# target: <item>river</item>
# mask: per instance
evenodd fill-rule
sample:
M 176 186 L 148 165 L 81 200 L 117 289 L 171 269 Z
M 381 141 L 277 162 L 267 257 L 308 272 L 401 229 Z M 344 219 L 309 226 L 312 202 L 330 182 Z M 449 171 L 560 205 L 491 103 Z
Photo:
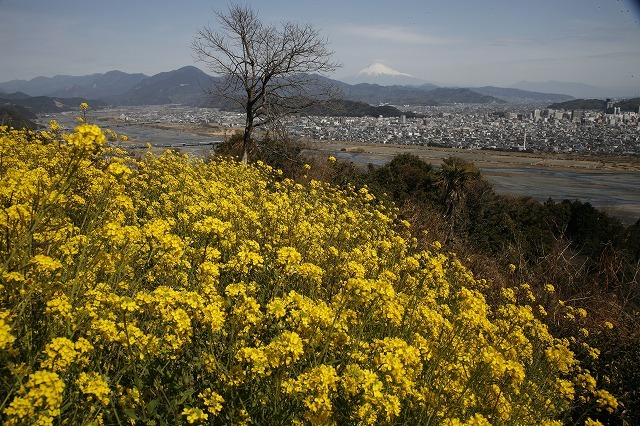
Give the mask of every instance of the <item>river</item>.
M 626 223 L 632 223 L 640 218 L 640 173 L 630 173 L 576 172 L 530 167 L 522 168 L 479 166 L 484 176 L 492 183 L 497 193 L 529 196 L 539 201 L 544 201 L 551 198 L 558 202 L 566 199 L 587 202 Z M 219 142 L 218 139 L 186 132 L 167 130 L 132 124 L 118 124 L 96 121 L 99 126 L 127 135 L 130 139 L 129 144 L 140 146 L 150 142 L 155 152 L 170 148 L 198 156 L 205 156 L 211 152 L 211 142 Z M 361 165 L 371 164 L 382 165 L 390 161 L 393 155 L 403 151 L 400 147 L 391 153 L 346 151 L 339 146 L 326 145 L 320 150 L 311 149 L 316 155 L 333 155 L 339 160 Z M 73 115 L 55 115 L 47 118 L 56 118 L 61 125 L 69 129 L 77 125 Z M 431 160 L 436 167 L 441 159 Z M 442 158 L 447 158 L 443 152 Z
M 640 173 L 631 173 L 575 172 L 531 167 L 521 168 L 487 167 L 479 166 L 483 176 L 493 184 L 496 193 L 528 196 L 539 201 L 545 201 L 550 198 L 558 202 L 567 199 L 572 201 L 577 200 L 587 202 L 626 223 L 632 223 L 640 218 Z M 352 162 L 356 164 L 367 164 L 382 165 L 388 162 L 392 157 L 383 154 L 372 152 L 338 151 L 333 154 L 338 160 Z

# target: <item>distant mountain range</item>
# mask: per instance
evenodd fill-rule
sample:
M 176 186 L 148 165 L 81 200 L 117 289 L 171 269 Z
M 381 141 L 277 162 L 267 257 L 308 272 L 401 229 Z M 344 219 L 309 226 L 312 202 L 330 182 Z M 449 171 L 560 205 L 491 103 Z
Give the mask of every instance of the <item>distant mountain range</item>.
M 573 97 L 565 94 L 549 93 L 545 93 L 512 88 L 503 88 L 491 86 L 485 86 L 470 88 L 475 92 L 485 95 L 493 96 L 502 100 L 514 102 L 516 101 L 521 102 L 531 101 L 554 102 L 564 101 L 572 98 Z
M 60 111 L 76 109 L 80 102 L 88 102 L 95 107 L 110 105 L 152 105 L 178 103 L 186 105 L 224 107 L 222 101 L 205 94 L 205 90 L 215 79 L 192 65 L 180 69 L 149 76 L 142 74 L 130 74 L 118 71 L 76 77 L 70 76 L 38 77 L 31 80 L 14 80 L 0 84 L 0 105 L 10 104 L 22 106 L 35 113 Z M 345 101 L 362 102 L 371 105 L 437 105 L 457 103 L 499 104 L 507 102 L 538 101 L 553 103 L 571 100 L 570 95 L 526 90 L 521 88 L 502 88 L 489 86 L 474 88 L 462 88 L 440 87 L 430 83 L 423 83 L 419 85 L 387 85 L 367 83 L 351 84 L 335 80 L 329 80 L 341 90 Z M 362 76 L 399 78 L 412 77 L 378 64 L 362 71 Z
M 550 80 L 545 82 L 539 82 L 521 81 L 511 86 L 511 88 L 519 89 L 536 92 L 561 93 L 569 95 L 575 98 L 600 98 L 604 99 L 609 98 L 638 96 L 639 92 L 633 93 L 633 90 L 623 89 L 609 89 L 592 86 L 583 83 L 571 82 L 563 82 Z M 640 91 L 640 87 L 636 90 Z
M 213 78 L 194 66 L 187 66 L 174 71 L 160 73 L 142 80 L 133 85 L 125 91 L 103 98 L 107 103 L 118 105 L 153 105 L 177 103 L 192 105 L 202 105 L 206 104 L 205 93 L 206 88 L 210 86 Z
M 197 68 L 190 66 L 173 71 L 160 73 L 150 77 L 143 74 L 129 74 L 118 71 L 111 71 L 107 73 L 76 77 L 70 76 L 38 77 L 31 80 L 15 80 L 0 84 L 0 105 L 5 104 L 19 105 L 35 113 L 58 112 L 77 109 L 80 102 L 87 102 L 93 107 L 100 107 L 110 105 L 154 105 L 176 103 L 191 105 L 205 105 L 204 89 L 210 84 L 212 78 Z
M 95 99 L 109 96 L 115 93 L 122 93 L 149 76 L 142 74 L 130 74 L 119 71 L 110 71 L 104 74 L 96 74 L 81 76 L 60 75 L 52 77 L 37 77 L 31 80 L 14 80 L 4 83 L 0 83 L 0 91 L 7 93 L 22 92 L 30 96 L 45 96 L 63 98 L 71 98 L 75 97 Z

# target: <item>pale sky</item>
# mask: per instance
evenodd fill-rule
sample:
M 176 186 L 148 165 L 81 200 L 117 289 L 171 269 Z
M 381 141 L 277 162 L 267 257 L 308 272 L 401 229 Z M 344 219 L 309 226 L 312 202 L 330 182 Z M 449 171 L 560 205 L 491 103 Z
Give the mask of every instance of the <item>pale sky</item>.
M 257 10 L 264 21 L 276 23 L 286 21 L 313 24 L 331 42 L 330 47 L 335 53 L 334 59 L 344 66 L 330 77 L 337 79 L 355 74 L 372 63 L 380 62 L 396 70 L 436 84 L 470 86 L 492 85 L 506 87 L 522 80 L 580 82 L 604 88 L 624 87 L 640 92 L 640 0 L 386 0 L 317 0 L 255 0 L 243 2 Z M 207 0 L 54 0 L 0 0 L 0 82 L 61 74 L 84 75 L 114 70 L 151 75 L 193 64 L 207 73 L 205 64 L 194 62 L 190 44 L 198 28 L 218 25 L 213 10 L 228 10 L 229 1 Z

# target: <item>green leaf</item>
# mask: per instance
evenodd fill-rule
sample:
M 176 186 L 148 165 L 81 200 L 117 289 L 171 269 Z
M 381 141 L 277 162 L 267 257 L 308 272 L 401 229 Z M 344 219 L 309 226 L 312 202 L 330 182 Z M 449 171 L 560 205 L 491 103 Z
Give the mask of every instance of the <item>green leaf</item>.
M 178 404 L 182 404 L 195 393 L 195 390 L 194 389 L 190 389 L 185 391 L 180 394 L 180 398 L 178 402 Z
M 137 416 L 134 409 L 130 408 L 126 408 L 123 410 L 126 415 L 130 418 L 137 421 L 138 420 L 140 420 Z
M 157 407 L 160 403 L 160 401 L 156 399 L 152 399 L 147 405 L 147 413 L 151 416 L 155 416 L 157 413 Z

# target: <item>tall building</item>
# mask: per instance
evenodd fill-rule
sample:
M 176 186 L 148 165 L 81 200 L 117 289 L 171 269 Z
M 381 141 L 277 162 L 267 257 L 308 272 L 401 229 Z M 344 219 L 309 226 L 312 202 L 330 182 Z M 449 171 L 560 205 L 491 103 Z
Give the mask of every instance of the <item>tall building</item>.
M 613 108 L 614 104 L 613 100 L 608 98 L 607 100 L 606 98 L 606 109 L 608 110 L 612 108 Z
M 617 113 L 614 111 L 616 110 L 615 106 L 615 102 L 611 99 L 606 99 L 605 115 L 606 114 L 613 114 Z
M 571 121 L 575 123 L 580 123 L 582 120 L 582 111 L 580 110 L 573 110 L 571 114 Z

